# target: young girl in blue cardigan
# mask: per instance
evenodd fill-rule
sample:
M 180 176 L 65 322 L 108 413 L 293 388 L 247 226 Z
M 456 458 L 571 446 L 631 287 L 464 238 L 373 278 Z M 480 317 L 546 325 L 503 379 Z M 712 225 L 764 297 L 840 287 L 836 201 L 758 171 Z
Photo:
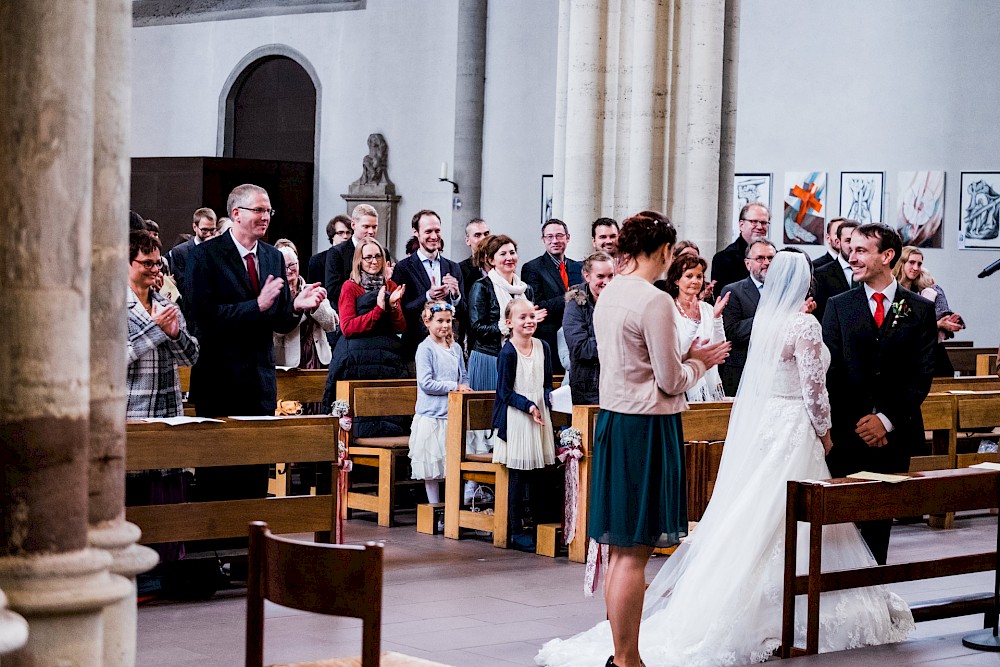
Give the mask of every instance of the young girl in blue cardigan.
M 511 337 L 503 346 L 498 357 L 498 377 L 492 424 L 497 436 L 493 456 L 493 462 L 503 464 L 510 469 L 509 522 L 514 548 L 534 551 L 534 536 L 523 528 L 525 492 L 530 494 L 537 477 L 531 472 L 555 463 L 555 445 L 550 415 L 552 383 L 552 361 L 550 348 L 544 341 L 533 337 L 537 326 L 535 306 L 525 298 L 511 300 L 505 309 L 505 321 Z

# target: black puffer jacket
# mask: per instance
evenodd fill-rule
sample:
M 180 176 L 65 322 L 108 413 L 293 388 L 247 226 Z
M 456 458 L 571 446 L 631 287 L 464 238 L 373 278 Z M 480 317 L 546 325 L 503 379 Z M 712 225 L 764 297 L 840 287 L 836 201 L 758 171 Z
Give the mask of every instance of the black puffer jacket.
M 469 293 L 470 333 L 474 341 L 471 349 L 495 357 L 499 355 L 502 343 L 502 335 L 499 328 L 500 310 L 493 283 L 488 275 L 473 283 Z M 526 289 L 524 297 L 533 301 L 533 293 L 530 285 Z
M 570 288 L 566 295 L 566 305 L 563 316 L 562 327 L 570 358 L 570 383 L 573 405 L 599 405 L 599 384 L 600 366 L 593 320 L 595 302 L 585 283 Z

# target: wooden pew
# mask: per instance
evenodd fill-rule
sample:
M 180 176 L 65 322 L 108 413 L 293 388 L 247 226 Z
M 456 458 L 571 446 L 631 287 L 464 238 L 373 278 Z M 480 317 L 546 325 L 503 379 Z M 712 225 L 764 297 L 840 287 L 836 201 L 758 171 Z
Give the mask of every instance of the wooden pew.
M 471 430 L 490 429 L 495 392 L 489 391 L 472 392 L 450 392 L 448 402 L 447 453 L 445 495 L 445 536 L 452 539 L 460 539 L 462 528 L 492 532 L 494 546 L 506 549 L 509 545 L 509 527 L 507 523 L 509 484 L 509 475 L 506 466 L 492 462 L 492 454 L 466 454 L 466 433 Z M 478 512 L 463 509 L 463 492 L 466 479 L 494 486 L 494 513 Z
M 930 393 L 939 393 L 953 391 L 993 391 L 1000 390 L 1000 378 L 995 375 L 977 375 L 973 376 L 964 376 L 953 378 L 934 378 L 932 382 Z
M 957 425 L 959 431 L 971 429 L 992 429 L 1000 426 L 1000 391 L 992 392 L 979 392 L 972 394 L 960 394 L 956 396 L 957 404 Z M 970 453 L 957 455 L 957 467 L 964 468 L 982 462 L 1000 462 L 1000 457 L 994 453 Z M 989 433 L 982 436 L 989 438 Z
M 126 470 L 135 471 L 164 468 L 208 467 L 275 463 L 289 460 L 335 464 L 336 452 L 337 421 L 329 417 L 293 417 L 275 421 L 244 421 L 226 420 L 222 423 L 205 423 L 170 426 L 158 423 L 128 422 Z M 265 520 L 279 533 L 317 532 L 316 540 L 328 541 L 336 511 L 336 498 L 332 493 L 318 495 L 263 499 L 254 499 L 130 507 L 126 508 L 126 518 L 142 529 L 141 544 L 245 536 L 248 521 Z
M 356 438 L 353 429 L 348 434 L 349 455 L 354 466 L 366 466 L 374 468 L 379 472 L 376 494 L 348 492 L 347 508 L 376 512 L 378 525 L 387 527 L 394 524 L 396 477 L 397 464 L 408 457 L 409 436 Z M 347 401 L 354 417 L 413 416 L 416 399 L 416 379 L 396 379 L 392 380 L 359 380 L 337 381 L 336 399 Z
M 977 357 L 982 354 L 987 355 L 996 353 L 996 348 L 970 347 L 952 347 L 947 349 L 948 356 L 956 372 L 963 376 L 976 374 Z
M 981 354 L 976 357 L 976 376 L 998 376 L 998 354 Z
M 819 482 L 789 481 L 787 488 L 782 638 L 781 654 L 783 658 L 818 652 L 820 592 L 994 570 L 996 566 L 996 552 L 992 552 L 849 570 L 821 573 L 823 525 L 884 519 L 917 514 L 934 514 L 986 508 L 996 505 L 1000 486 L 1000 472 L 987 470 L 967 469 L 930 471 L 910 474 L 911 479 L 895 484 L 848 479 L 841 479 Z M 920 621 L 978 612 L 994 613 L 991 593 L 911 605 L 915 620 Z M 805 651 L 794 646 L 794 606 L 797 595 L 807 595 L 807 633 Z M 810 539 L 808 575 L 796 575 L 796 559 L 798 522 L 808 522 Z

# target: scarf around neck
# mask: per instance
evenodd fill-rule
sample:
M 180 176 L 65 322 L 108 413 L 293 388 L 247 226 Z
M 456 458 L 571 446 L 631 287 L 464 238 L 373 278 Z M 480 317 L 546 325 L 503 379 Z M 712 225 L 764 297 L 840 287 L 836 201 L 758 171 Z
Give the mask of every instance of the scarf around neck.
M 516 274 L 513 276 L 514 284 L 507 282 L 494 268 L 489 271 L 487 275 L 494 287 L 495 294 L 499 305 L 499 318 L 498 325 L 501 332 L 505 337 L 510 332 L 506 325 L 505 314 L 507 305 L 515 298 L 524 298 L 524 294 L 526 290 L 527 286 Z

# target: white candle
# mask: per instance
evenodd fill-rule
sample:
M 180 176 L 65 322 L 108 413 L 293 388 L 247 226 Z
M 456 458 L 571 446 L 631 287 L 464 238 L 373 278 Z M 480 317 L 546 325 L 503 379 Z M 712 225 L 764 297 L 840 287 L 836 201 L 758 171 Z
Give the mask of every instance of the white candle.
M 445 180 L 448 178 L 447 162 L 442 162 L 441 164 L 440 179 Z

